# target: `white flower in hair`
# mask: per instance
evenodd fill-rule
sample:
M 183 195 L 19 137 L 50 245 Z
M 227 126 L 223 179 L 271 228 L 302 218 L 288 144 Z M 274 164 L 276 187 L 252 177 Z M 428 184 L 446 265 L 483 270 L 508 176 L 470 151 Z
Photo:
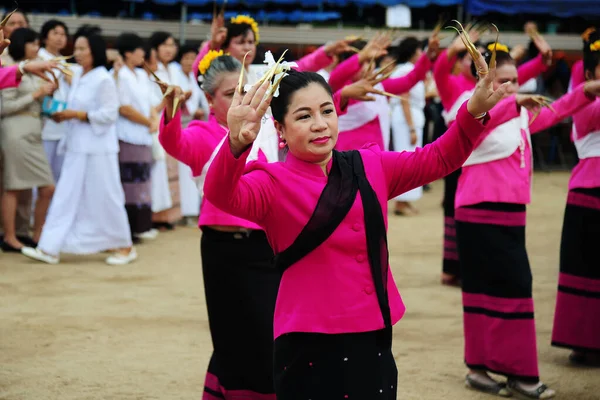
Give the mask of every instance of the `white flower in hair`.
M 278 61 L 275 60 L 270 50 L 266 52 L 264 62 L 268 66 L 267 71 L 263 77 L 264 78 L 270 75 L 274 78 L 271 84 L 272 89 L 273 84 L 279 81 L 288 75 L 287 71 L 294 67 L 298 67 L 298 64 L 294 62 L 290 62 L 282 61 L 284 56 L 287 51 L 287 49 Z M 278 97 L 279 93 L 279 89 L 278 87 L 272 97 Z M 251 85 L 245 85 L 244 89 L 247 91 L 253 86 Z

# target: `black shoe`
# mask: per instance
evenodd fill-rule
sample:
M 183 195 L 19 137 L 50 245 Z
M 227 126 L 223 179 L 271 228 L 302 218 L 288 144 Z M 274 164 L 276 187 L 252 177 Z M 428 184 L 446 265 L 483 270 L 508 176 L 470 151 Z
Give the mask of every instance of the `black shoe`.
M 8 253 L 21 253 L 21 249 L 16 248 L 3 241 L 2 241 L 1 245 L 0 245 L 3 252 Z
M 29 247 L 36 248 L 38 245 L 38 243 L 34 241 L 31 237 L 27 236 L 17 236 L 17 239 L 26 246 Z

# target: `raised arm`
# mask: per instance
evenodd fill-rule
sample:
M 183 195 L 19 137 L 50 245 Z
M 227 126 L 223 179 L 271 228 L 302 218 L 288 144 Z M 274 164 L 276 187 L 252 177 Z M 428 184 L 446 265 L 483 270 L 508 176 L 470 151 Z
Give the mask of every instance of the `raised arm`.
M 423 53 L 416 64 L 414 69 L 407 74 L 401 77 L 387 79 L 381 82 L 385 90 L 394 94 L 401 94 L 407 92 L 420 81 L 424 80 L 427 73 L 431 67 L 431 62 L 427 54 Z
M 200 175 L 205 164 L 209 160 L 213 150 L 206 143 L 204 139 L 207 133 L 204 128 L 205 122 L 199 121 L 192 121 L 187 128 L 182 130 L 181 117 L 180 111 L 178 111 L 174 118 L 167 120 L 164 113 L 159 125 L 159 140 L 165 151 L 174 158 L 190 167 L 194 176 Z
M 254 170 L 244 174 L 247 158 L 250 153 L 250 147 L 239 156 L 235 157 L 230 146 L 230 140 L 226 140 L 211 164 L 206 177 L 204 189 L 204 196 L 212 204 L 224 211 L 259 224 L 268 213 L 274 203 L 276 191 L 273 178 L 266 172 L 262 170 Z
M 470 155 L 480 134 L 484 131 L 485 127 L 481 120 L 477 120 L 467 112 L 467 102 L 460 109 L 457 115 L 456 123 L 451 125 L 447 132 L 434 142 L 422 148 L 418 148 L 413 152 L 382 152 L 382 159 L 383 168 L 385 172 L 388 185 L 388 200 L 410 190 L 446 176 L 459 168 Z
M 470 99 L 461 106 L 457 114 L 456 123 L 452 125 L 444 135 L 431 144 L 412 152 L 386 152 L 382 153 L 383 168 L 388 185 L 388 195 L 389 199 L 410 190 L 445 176 L 459 168 L 469 156 L 490 117 L 487 112 L 497 105 L 504 96 L 508 87 L 506 83 L 502 85 L 494 92 L 493 87 L 493 82 L 495 78 L 495 69 L 488 71 L 488 66 L 480 55 L 474 62 L 479 69 L 485 72 L 485 77 L 479 81 Z
M 455 94 L 459 88 L 457 86 L 457 77 L 451 74 L 453 67 L 456 62 L 456 56 L 449 56 L 449 50 L 445 49 L 439 56 L 434 64 L 433 75 L 442 104 L 447 111 L 452 107 L 457 95 Z
M 542 54 L 540 54 L 534 58 L 529 61 L 524 63 L 518 67 L 518 79 L 519 85 L 523 85 L 526 82 L 533 78 L 535 78 L 544 72 L 549 68 L 544 61 Z
M 553 109 L 547 108 L 541 108 L 539 114 L 531 124 L 529 128 L 531 134 L 538 133 L 558 123 L 596 100 L 595 95 L 587 92 L 585 83 L 576 86 L 573 91 L 566 94 L 551 104 Z M 530 121 L 533 117 L 533 113 L 529 111 Z
M 333 59 L 326 53 L 325 46 L 322 46 L 315 51 L 303 57 L 297 61 L 298 67 L 296 68 L 298 71 L 315 72 L 327 67 L 332 63 Z
M 202 47 L 201 48 L 199 53 L 194 61 L 192 69 L 195 79 L 197 79 L 199 74 L 199 69 L 198 71 L 199 64 L 202 59 L 209 52 L 210 48 L 210 41 L 205 41 Z
M 329 80 L 329 84 L 333 91 L 335 92 L 343 88 L 346 84 L 352 80 L 352 77 L 356 75 L 361 69 L 361 65 L 358 54 L 356 54 L 341 63 L 331 72 Z

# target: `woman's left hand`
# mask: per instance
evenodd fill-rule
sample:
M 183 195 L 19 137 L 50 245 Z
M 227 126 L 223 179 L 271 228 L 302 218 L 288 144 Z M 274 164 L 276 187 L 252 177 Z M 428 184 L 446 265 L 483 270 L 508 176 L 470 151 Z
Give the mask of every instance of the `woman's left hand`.
M 73 110 L 63 110 L 65 111 L 60 111 L 53 114 L 52 115 L 51 117 L 54 121 L 59 123 L 64 121 L 78 118 L 78 112 Z

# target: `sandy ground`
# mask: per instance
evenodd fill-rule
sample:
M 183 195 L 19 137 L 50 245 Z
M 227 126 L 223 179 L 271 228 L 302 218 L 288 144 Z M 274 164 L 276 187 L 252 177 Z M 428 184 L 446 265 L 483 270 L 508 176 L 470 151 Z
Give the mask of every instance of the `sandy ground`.
M 65 256 L 59 266 L 52 266 L 31 262 L 19 255 L 0 254 L 0 400 L 173 399 L 200 399 L 211 346 L 204 300 L 199 251 L 199 230 L 191 228 L 179 228 L 174 232 L 162 234 L 157 241 L 139 247 L 140 259 L 135 264 L 124 267 L 109 267 L 103 263 L 103 255 L 84 257 Z M 493 398 L 465 390 L 460 290 L 440 286 L 442 222 L 441 198 L 442 186 L 438 181 L 418 204 L 422 214 L 409 218 L 390 217 L 391 266 L 407 307 L 406 317 L 395 327 L 394 348 L 399 370 L 399 399 L 453 399 L 469 400 Z M 559 399 L 580 400 L 600 399 L 600 371 L 573 367 L 567 364 L 568 351 L 549 346 L 556 291 L 560 235 L 568 175 L 563 173 L 536 173 L 533 200 L 528 216 L 528 248 L 534 276 L 539 358 L 542 379 L 559 392 Z

